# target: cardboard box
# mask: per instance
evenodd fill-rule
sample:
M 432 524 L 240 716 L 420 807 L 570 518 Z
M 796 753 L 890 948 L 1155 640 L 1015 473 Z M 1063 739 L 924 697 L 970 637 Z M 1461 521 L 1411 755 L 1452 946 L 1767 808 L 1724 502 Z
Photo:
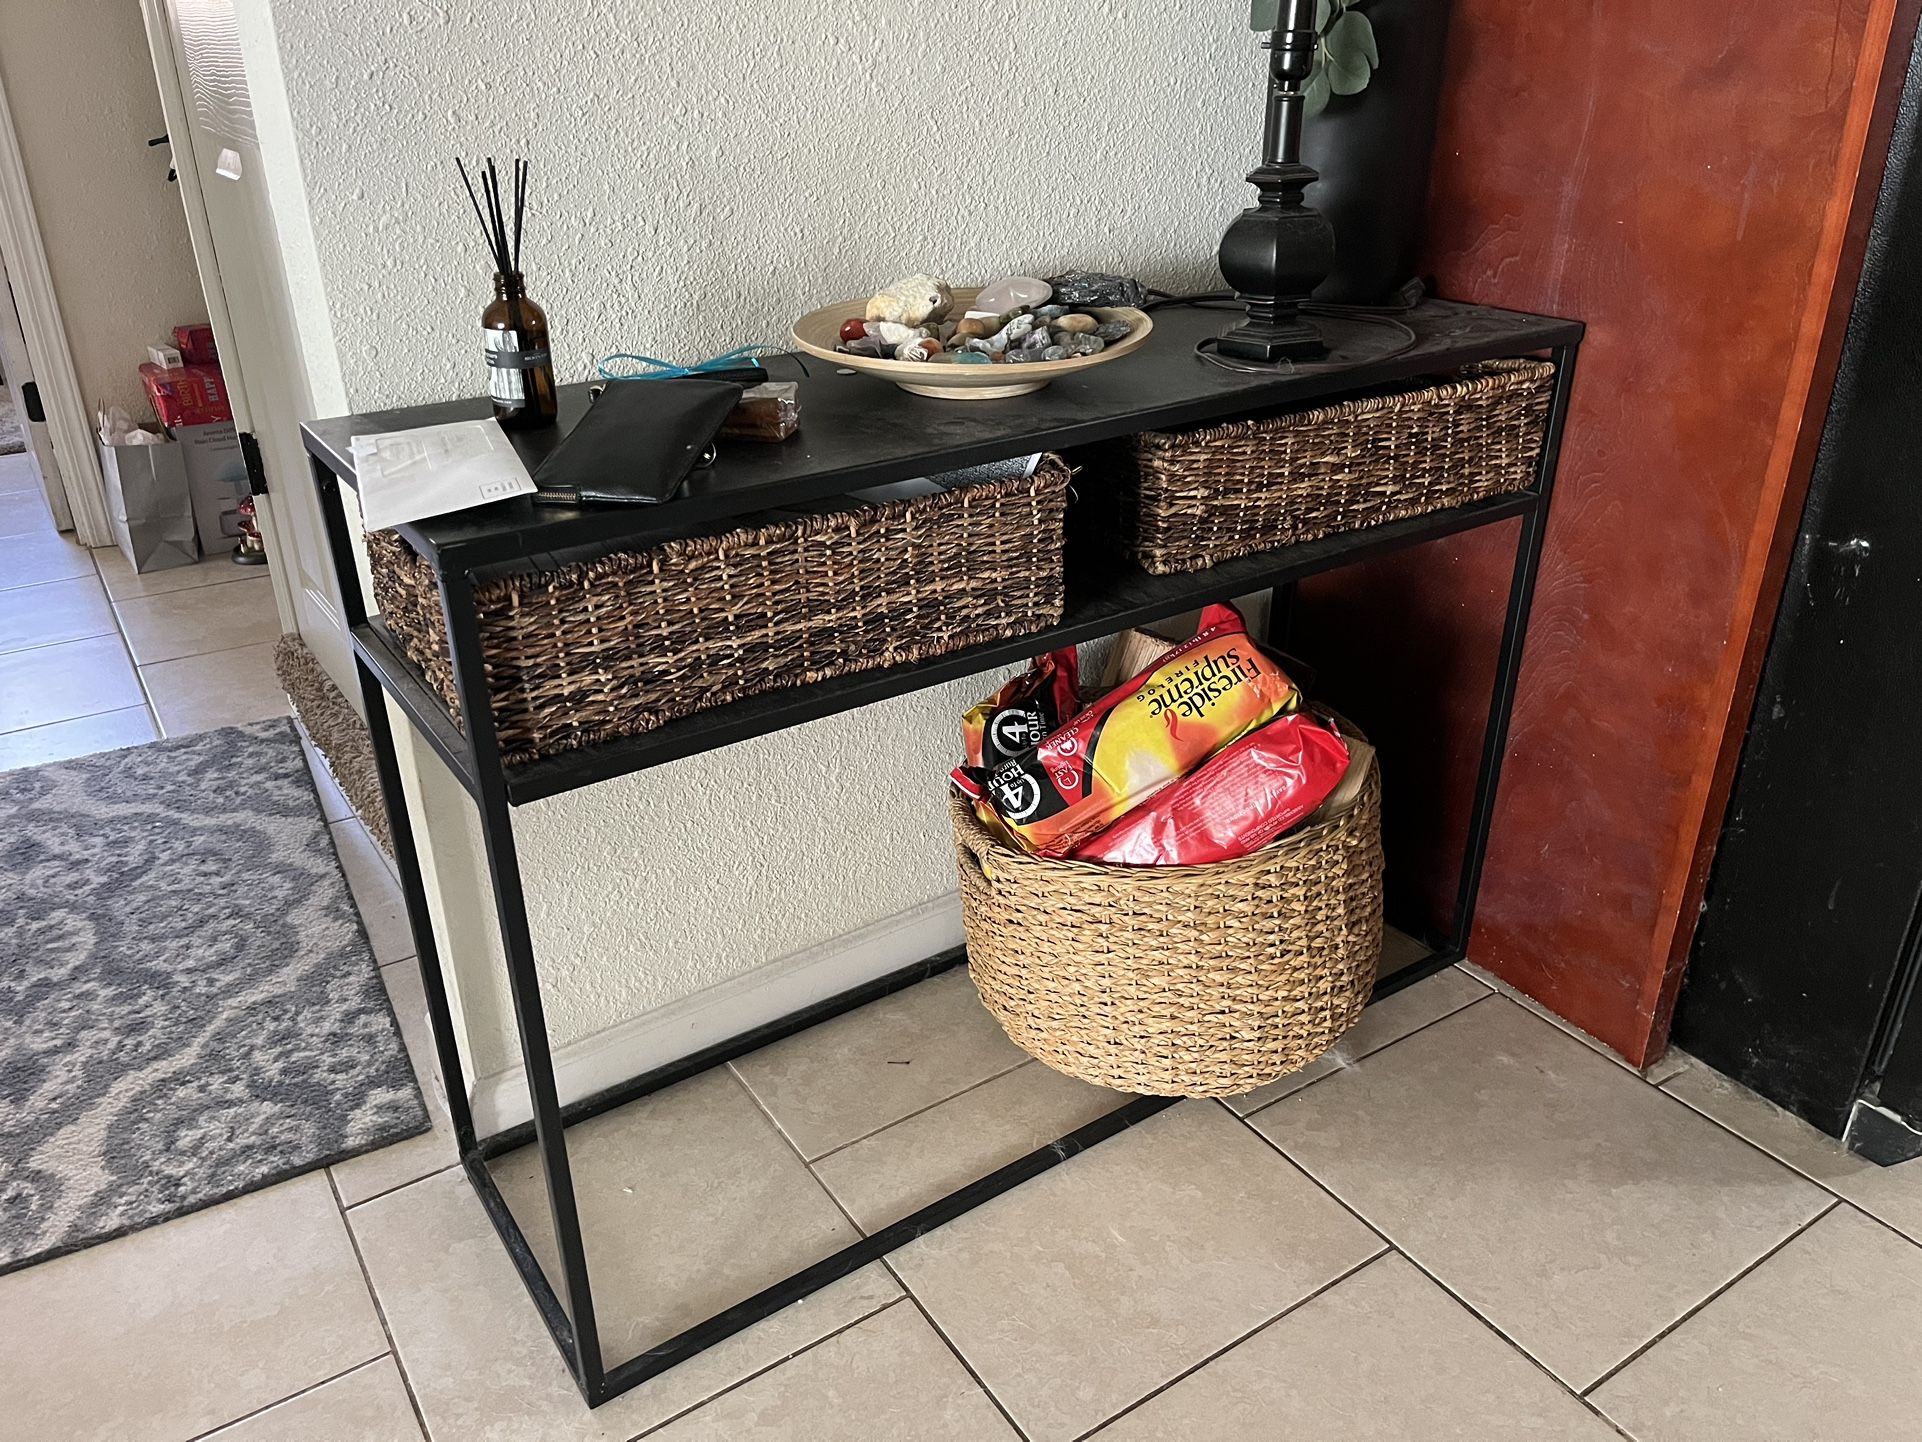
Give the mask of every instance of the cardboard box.
M 173 327 L 173 341 L 186 364 L 218 366 L 218 361 L 214 333 L 209 323 Z
M 166 370 L 145 362 L 139 368 L 143 383 L 156 414 L 168 429 L 214 424 L 233 420 L 230 404 L 218 366 L 189 364 L 178 369 Z
M 171 433 L 182 455 L 195 524 L 203 554 L 211 555 L 235 550 L 239 536 L 237 505 L 250 492 L 245 464 L 235 425 L 231 422 L 174 428 Z
M 109 516 L 116 542 L 135 571 L 141 573 L 192 564 L 198 559 L 195 524 L 181 444 L 164 442 L 152 445 L 99 445 L 107 496 Z

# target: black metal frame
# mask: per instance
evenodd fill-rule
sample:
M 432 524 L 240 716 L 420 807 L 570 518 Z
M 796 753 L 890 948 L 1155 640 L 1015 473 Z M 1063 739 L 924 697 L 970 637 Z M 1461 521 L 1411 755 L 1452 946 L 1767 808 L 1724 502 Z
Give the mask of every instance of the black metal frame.
M 310 431 L 313 469 L 340 587 L 406 908 L 413 929 L 431 1026 L 462 1166 L 590 1408 L 607 1400 L 1176 1102 L 1174 1098 L 1140 1097 L 613 1367 L 604 1365 L 564 1129 L 937 974 L 966 960 L 960 950 L 942 954 L 770 1022 L 585 1099 L 563 1105 L 558 1093 L 511 818 L 513 805 L 963 675 L 1050 648 L 1181 613 L 1209 600 L 1275 587 L 1360 559 L 1475 527 L 1519 517 L 1516 558 L 1453 916 L 1445 927 L 1418 927 L 1429 957 L 1382 980 L 1374 1001 L 1462 959 L 1470 933 L 1574 368 L 1579 326 L 1550 351 L 1558 370 L 1547 435 L 1534 484 L 1527 492 L 1282 550 L 1185 577 L 1132 580 L 1124 595 L 1076 608 L 1055 629 L 934 660 L 740 702 L 699 719 L 550 763 L 504 769 L 489 703 L 470 563 L 440 558 L 441 597 L 465 736 L 367 609 L 339 482 Z M 391 697 L 477 801 L 533 1120 L 483 1139 L 475 1131 L 386 703 Z M 488 1161 L 531 1142 L 539 1151 L 559 1260 L 558 1286 L 550 1281 L 492 1177 Z M 1011 436 L 1007 454 L 1020 454 L 1033 438 Z

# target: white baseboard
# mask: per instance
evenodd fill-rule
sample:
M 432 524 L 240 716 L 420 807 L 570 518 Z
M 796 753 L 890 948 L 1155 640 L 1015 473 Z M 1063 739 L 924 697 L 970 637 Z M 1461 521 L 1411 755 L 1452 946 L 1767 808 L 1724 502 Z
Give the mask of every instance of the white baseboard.
M 558 1094 L 564 1105 L 963 943 L 959 895 L 952 894 L 815 947 L 766 964 L 746 974 L 557 1049 L 554 1058 Z M 475 1126 L 482 1137 L 528 1121 L 532 1114 L 522 1067 L 478 1077 L 470 1090 Z

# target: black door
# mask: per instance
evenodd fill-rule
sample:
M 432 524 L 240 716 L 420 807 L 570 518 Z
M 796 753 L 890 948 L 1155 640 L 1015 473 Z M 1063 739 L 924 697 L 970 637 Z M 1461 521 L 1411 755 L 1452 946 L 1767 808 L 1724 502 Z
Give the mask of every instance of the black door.
M 1899 1160 L 1922 1149 L 1922 1003 L 1914 999 L 1922 877 L 1922 160 L 1922 75 L 1913 57 L 1810 495 L 1679 1005 L 1673 1039 L 1687 1050 L 1879 1161 Z

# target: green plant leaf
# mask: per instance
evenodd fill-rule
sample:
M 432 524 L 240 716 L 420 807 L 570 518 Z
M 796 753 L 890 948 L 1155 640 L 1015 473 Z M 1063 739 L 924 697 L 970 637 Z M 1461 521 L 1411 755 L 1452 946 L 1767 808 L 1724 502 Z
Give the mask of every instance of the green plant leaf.
M 1317 0 L 1315 23 L 1315 28 L 1318 34 L 1325 34 L 1335 14 L 1335 0 Z
M 1250 0 L 1250 29 L 1258 33 L 1267 33 L 1275 30 L 1279 27 L 1281 19 L 1281 0 Z
M 1375 34 L 1372 23 L 1366 15 L 1351 9 L 1341 17 L 1340 26 L 1346 31 L 1352 32 L 1371 70 L 1379 66 L 1380 58 Z
M 1357 94 L 1367 87 L 1378 59 L 1371 27 L 1365 16 L 1351 11 L 1341 17 L 1322 41 L 1319 52 L 1330 88 L 1337 95 Z
M 1312 118 L 1324 111 L 1330 99 L 1331 89 L 1326 66 L 1318 64 L 1304 87 L 1304 102 L 1303 113 L 1305 118 Z

